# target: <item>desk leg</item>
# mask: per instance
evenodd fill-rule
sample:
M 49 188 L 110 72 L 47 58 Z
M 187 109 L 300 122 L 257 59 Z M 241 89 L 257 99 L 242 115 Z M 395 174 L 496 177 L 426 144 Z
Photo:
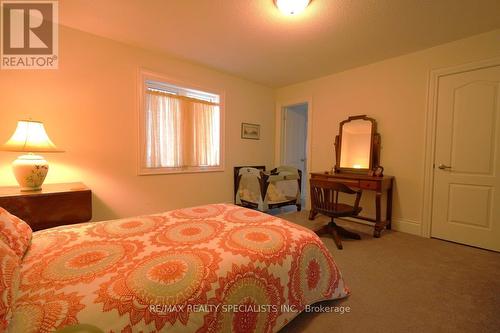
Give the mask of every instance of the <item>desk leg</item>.
M 380 234 L 383 229 L 385 225 L 385 223 L 381 221 L 381 199 L 382 193 L 377 191 L 376 196 L 376 223 L 374 229 L 374 237 L 379 239 L 380 235 Z
M 392 185 L 391 187 L 387 192 L 387 207 L 386 215 L 387 225 L 387 229 L 390 230 L 392 226 L 392 206 L 393 194 Z

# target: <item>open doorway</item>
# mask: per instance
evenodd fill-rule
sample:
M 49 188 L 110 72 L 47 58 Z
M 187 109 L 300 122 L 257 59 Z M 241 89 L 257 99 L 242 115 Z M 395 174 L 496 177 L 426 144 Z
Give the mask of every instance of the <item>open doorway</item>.
M 284 106 L 282 110 L 282 127 L 281 131 L 282 135 L 281 146 L 281 164 L 293 166 L 302 171 L 301 198 L 304 207 L 307 190 L 307 178 L 308 173 L 307 166 L 307 142 L 308 120 L 308 103 L 301 103 L 292 105 Z

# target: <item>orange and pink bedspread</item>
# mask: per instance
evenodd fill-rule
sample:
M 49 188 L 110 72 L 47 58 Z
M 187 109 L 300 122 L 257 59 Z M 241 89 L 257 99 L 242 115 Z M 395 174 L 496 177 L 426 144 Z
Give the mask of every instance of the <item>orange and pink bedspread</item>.
M 50 332 L 66 327 L 65 332 L 81 329 L 93 332 L 151 332 L 155 331 L 180 332 L 276 332 L 308 305 L 318 301 L 346 297 L 348 290 L 331 256 L 318 237 L 308 229 L 269 215 L 232 205 L 219 204 L 177 210 L 157 215 L 60 227 L 34 233 L 30 247 L 22 261 L 19 283 L 9 330 L 13 332 Z

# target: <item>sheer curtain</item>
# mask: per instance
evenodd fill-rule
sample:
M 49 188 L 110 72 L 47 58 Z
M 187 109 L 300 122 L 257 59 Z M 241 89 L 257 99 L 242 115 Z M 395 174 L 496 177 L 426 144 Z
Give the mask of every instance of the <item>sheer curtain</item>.
M 220 117 L 219 106 L 203 103 L 194 102 L 190 106 L 192 107 L 193 125 L 192 133 L 193 137 L 193 148 L 190 160 L 192 166 L 218 166 L 220 163 Z
M 220 110 L 218 104 L 183 96 L 148 90 L 146 94 L 146 167 L 151 168 L 161 168 L 166 167 L 179 168 L 220 166 Z

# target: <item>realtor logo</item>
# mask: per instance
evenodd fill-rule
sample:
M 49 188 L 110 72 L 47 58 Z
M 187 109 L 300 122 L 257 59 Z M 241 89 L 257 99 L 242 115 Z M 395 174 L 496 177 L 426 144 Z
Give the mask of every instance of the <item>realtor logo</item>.
M 0 65 L 1 69 L 58 69 L 58 5 L 57 1 L 10 1 L 5 0 L 0 2 L 1 11 L 0 15 L 1 19 L 1 44 Z

